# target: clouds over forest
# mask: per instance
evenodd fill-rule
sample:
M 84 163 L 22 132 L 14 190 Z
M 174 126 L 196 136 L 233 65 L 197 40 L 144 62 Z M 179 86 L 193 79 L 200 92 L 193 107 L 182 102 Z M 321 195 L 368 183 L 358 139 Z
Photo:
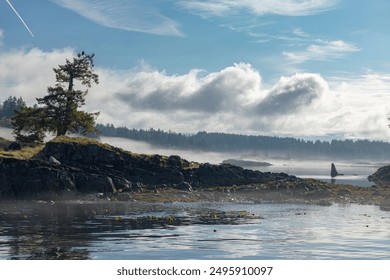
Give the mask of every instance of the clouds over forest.
M 265 83 L 259 71 L 247 63 L 238 63 L 218 71 L 210 73 L 203 70 L 194 69 L 185 74 L 175 75 L 143 66 L 128 70 L 117 70 L 96 67 L 100 78 L 100 84 L 92 88 L 87 98 L 87 111 L 101 111 L 98 122 L 141 128 L 151 127 L 182 132 L 195 132 L 199 130 L 273 135 L 320 136 L 358 137 L 363 138 L 388 139 L 387 117 L 390 112 L 390 105 L 388 96 L 390 92 L 390 75 L 375 73 L 354 77 L 325 78 L 316 73 L 300 73 L 274 81 Z M 64 63 L 65 59 L 74 55 L 72 50 L 68 49 L 46 52 L 36 49 L 25 51 L 0 52 L 0 95 L 2 100 L 10 95 L 21 96 L 31 104 L 39 97 L 45 95 L 47 86 L 55 84 L 52 68 Z

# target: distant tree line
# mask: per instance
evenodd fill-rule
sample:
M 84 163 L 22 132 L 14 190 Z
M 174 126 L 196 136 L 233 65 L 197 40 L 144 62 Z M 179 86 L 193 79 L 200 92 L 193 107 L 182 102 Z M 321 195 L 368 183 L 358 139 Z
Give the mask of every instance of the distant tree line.
M 15 111 L 17 111 L 21 108 L 26 105 L 25 101 L 20 97 L 18 98 L 14 96 L 11 96 L 1 102 L 1 99 L 0 102 L 0 126 L 11 128 L 12 128 L 11 119 L 15 114 Z
M 317 141 L 299 139 L 288 137 L 254 136 L 222 133 L 210 133 L 203 131 L 193 134 L 186 134 L 152 128 L 148 129 L 129 129 L 125 127 L 116 127 L 112 124 L 97 124 L 96 129 L 100 132 L 100 136 L 119 137 L 146 142 L 158 146 L 168 148 L 184 149 L 204 151 L 227 152 L 236 152 L 252 154 L 265 157 L 296 158 L 321 159 L 368 159 L 388 161 L 390 158 L 390 143 L 382 141 L 358 140 L 347 140 Z M 15 112 L 26 106 L 24 99 L 11 96 L 3 101 L 0 100 L 0 126 L 12 128 L 11 120 Z
M 252 154 L 265 157 L 296 158 L 319 159 L 359 159 L 390 160 L 390 143 L 382 141 L 358 140 L 347 140 L 317 141 L 299 139 L 288 137 L 255 136 L 220 133 L 210 133 L 202 131 L 195 134 L 189 134 L 177 133 L 170 131 L 167 132 L 159 129 L 129 129 L 125 127 L 115 127 L 111 124 L 97 124 L 97 128 L 100 132 L 102 136 L 120 137 L 147 142 L 154 145 L 169 148 L 186 149 L 206 151 L 225 152 L 238 152 Z

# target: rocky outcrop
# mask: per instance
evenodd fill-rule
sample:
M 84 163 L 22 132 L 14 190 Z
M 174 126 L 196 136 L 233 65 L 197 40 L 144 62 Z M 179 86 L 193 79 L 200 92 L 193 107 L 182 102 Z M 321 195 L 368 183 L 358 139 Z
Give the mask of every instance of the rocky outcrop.
M 82 169 L 76 168 L 69 166 L 62 166 L 54 165 L 44 161 L 38 160 L 24 160 L 9 158 L 0 158 L 0 198 L 35 198 L 53 195 L 60 195 L 71 192 L 112 192 L 115 190 L 111 178 L 103 174 L 86 172 Z
M 229 164 L 238 166 L 243 167 L 265 167 L 272 166 L 272 164 L 267 162 L 252 161 L 248 160 L 232 159 L 227 159 L 222 162 L 222 164 Z
M 345 175 L 343 174 L 338 173 L 338 172 L 337 170 L 334 163 L 332 163 L 331 166 L 331 177 L 335 177 Z
M 220 186 L 241 185 L 245 185 L 253 183 L 264 183 L 273 180 L 277 181 L 283 179 L 288 178 L 293 181 L 299 178 L 292 176 L 290 176 L 284 173 L 272 173 L 268 172 L 264 173 L 259 171 L 248 170 L 241 167 L 236 166 L 228 164 L 214 165 L 206 163 L 200 165 L 198 169 L 194 172 L 188 180 L 201 187 Z
M 377 186 L 384 187 L 390 187 L 390 165 L 388 165 L 380 168 L 373 174 L 368 177 L 368 179 L 370 182 L 374 182 Z
M 83 193 L 107 193 L 140 191 L 145 188 L 161 188 L 170 187 L 188 191 L 194 188 L 241 185 L 256 183 L 282 182 L 286 185 L 302 180 L 283 173 L 263 173 L 259 171 L 246 170 L 240 167 L 227 164 L 217 165 L 189 162 L 177 156 L 144 155 L 136 154 L 105 144 L 90 140 L 78 138 L 70 138 L 62 137 L 47 143 L 37 159 L 24 160 L 13 158 L 0 158 L 0 198 L 35 198 L 45 195 L 62 195 L 70 192 Z

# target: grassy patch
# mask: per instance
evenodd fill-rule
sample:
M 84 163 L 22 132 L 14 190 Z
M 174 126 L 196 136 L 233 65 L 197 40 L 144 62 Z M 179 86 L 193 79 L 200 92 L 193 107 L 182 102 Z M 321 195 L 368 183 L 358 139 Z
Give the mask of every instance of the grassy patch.
M 38 146 L 31 147 L 27 146 L 22 148 L 21 150 L 11 151 L 5 151 L 4 149 L 0 149 L 0 157 L 12 158 L 21 159 L 30 159 L 38 157 L 44 147 L 44 145 L 36 145 Z
M 135 153 L 118 148 L 105 143 L 102 143 L 95 139 L 88 138 L 82 137 L 76 137 L 60 136 L 51 140 L 50 142 L 57 143 L 66 143 L 85 146 L 90 145 L 95 145 L 101 148 L 117 154 L 127 154 L 136 159 L 140 160 L 149 161 L 153 161 L 157 155 L 151 154 L 152 155 L 145 154 L 141 154 Z M 27 146 L 18 151 L 6 151 L 6 147 L 8 147 L 11 142 L 0 137 L 0 157 L 6 157 L 11 158 L 24 159 L 39 158 L 42 151 L 44 147 L 44 144 L 32 147 Z M 195 162 L 187 162 L 182 159 L 182 165 L 184 169 L 194 169 L 199 168 L 199 163 Z M 168 156 L 159 156 L 160 162 L 160 167 L 166 167 L 168 164 Z
M 50 142 L 57 143 L 70 143 L 82 145 L 96 145 L 103 148 L 110 150 L 113 150 L 113 147 L 107 144 L 104 144 L 95 139 L 83 137 L 74 137 L 62 136 L 58 136 L 50 141 Z
M 132 155 L 134 157 L 152 158 L 155 155 L 146 155 L 133 153 L 129 151 L 124 150 L 120 148 L 115 147 L 108 144 L 99 142 L 98 140 L 84 137 L 73 137 L 63 136 L 59 136 L 50 141 L 50 142 L 57 143 L 67 143 L 81 145 L 95 145 L 106 150 L 111 151 L 115 153 L 124 153 Z
M 192 162 L 187 163 L 189 164 L 184 165 L 183 169 L 186 170 L 194 169 L 198 169 L 200 167 L 200 163 L 191 161 Z

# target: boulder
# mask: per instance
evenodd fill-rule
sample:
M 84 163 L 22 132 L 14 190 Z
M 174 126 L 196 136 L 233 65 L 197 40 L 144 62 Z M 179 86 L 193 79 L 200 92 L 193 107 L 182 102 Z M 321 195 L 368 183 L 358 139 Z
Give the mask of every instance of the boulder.
M 57 166 L 61 165 L 61 162 L 56 159 L 55 157 L 51 156 L 49 158 L 49 163 L 53 165 L 57 165 Z
M 181 182 L 180 184 L 174 185 L 174 188 L 177 189 L 187 191 L 192 191 L 193 189 L 191 185 L 192 184 L 190 184 L 187 182 Z
M 344 188 L 339 190 L 338 189 L 337 194 L 339 196 L 351 196 L 352 194 L 353 193 L 349 190 Z
M 390 187 L 390 165 L 388 165 L 380 168 L 373 174 L 367 177 L 370 182 L 374 182 L 377 186 L 384 187 Z
M 8 150 L 14 151 L 19 150 L 23 149 L 22 148 L 21 144 L 17 142 L 13 142 L 8 146 Z

